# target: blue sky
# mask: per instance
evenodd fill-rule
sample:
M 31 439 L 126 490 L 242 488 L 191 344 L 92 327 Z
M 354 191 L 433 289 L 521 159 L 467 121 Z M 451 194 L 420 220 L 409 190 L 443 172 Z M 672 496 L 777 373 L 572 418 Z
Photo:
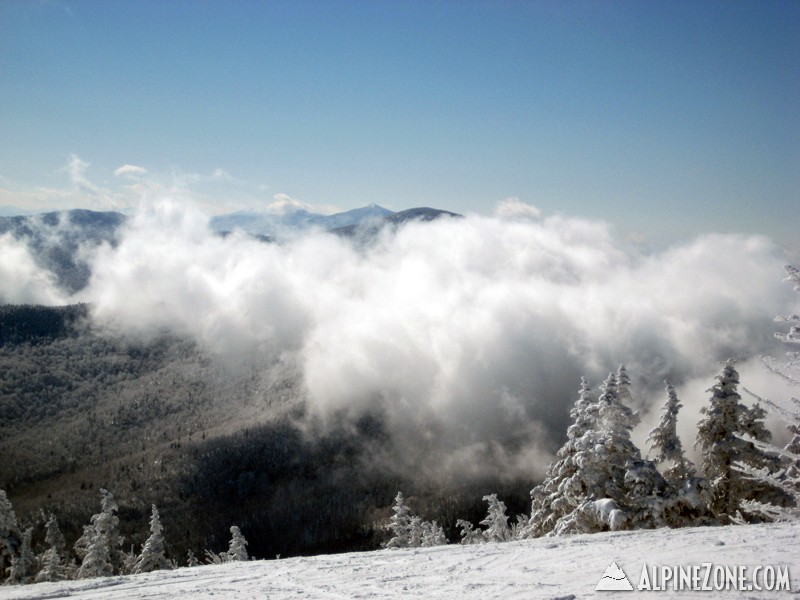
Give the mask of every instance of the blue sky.
M 367 1 L 337 2 L 0 0 L 0 204 L 32 209 L 73 206 L 125 208 L 140 194 L 185 190 L 215 212 L 270 205 L 277 196 L 320 207 L 348 209 L 374 202 L 397 210 L 422 205 L 489 215 L 500 200 L 513 196 L 552 213 L 607 219 L 622 231 L 657 239 L 680 237 L 707 230 L 764 233 L 786 243 L 795 238 L 800 217 L 800 1 L 665 2 Z

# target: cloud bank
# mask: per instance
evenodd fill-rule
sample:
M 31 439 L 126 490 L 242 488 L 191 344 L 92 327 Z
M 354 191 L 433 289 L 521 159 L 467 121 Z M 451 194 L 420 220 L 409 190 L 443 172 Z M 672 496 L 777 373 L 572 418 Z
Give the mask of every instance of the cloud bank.
M 47 270 L 37 264 L 26 242 L 17 240 L 9 232 L 0 236 L 0 304 L 32 304 L 55 305 L 66 303 L 68 295 L 59 288 L 55 277 Z
M 678 386 L 704 379 L 710 388 L 720 360 L 733 356 L 744 359 L 775 351 L 772 316 L 789 312 L 793 294 L 781 283 L 783 263 L 775 246 L 763 237 L 710 234 L 654 255 L 638 254 L 616 240 L 607 224 L 557 216 L 537 220 L 476 217 L 411 224 L 384 234 L 365 249 L 333 235 L 315 232 L 278 244 L 265 244 L 243 236 L 216 237 L 209 232 L 207 216 L 181 203 L 166 201 L 147 206 L 134 217 L 117 248 L 104 247 L 94 259 L 92 281 L 83 298 L 93 303 L 96 322 L 116 330 L 146 336 L 167 328 L 192 337 L 214 354 L 235 363 L 246 362 L 266 369 L 280 361 L 299 373 L 301 394 L 311 414 L 323 420 L 376 417 L 388 427 L 396 454 L 420 468 L 479 474 L 482 466 L 505 465 L 509 473 L 541 474 L 547 455 L 562 438 L 582 374 L 596 386 L 623 361 L 634 379 L 636 401 L 643 414 L 661 404 L 665 377 Z M 708 399 L 683 397 L 686 405 L 698 406 Z

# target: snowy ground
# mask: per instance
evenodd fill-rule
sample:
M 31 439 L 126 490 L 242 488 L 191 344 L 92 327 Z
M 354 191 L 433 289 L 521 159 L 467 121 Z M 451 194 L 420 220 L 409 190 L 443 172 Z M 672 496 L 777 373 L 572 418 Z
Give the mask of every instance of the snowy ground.
M 124 599 L 169 598 L 268 599 L 309 598 L 334 599 L 344 598 L 507 599 L 625 598 L 654 597 L 706 598 L 727 597 L 752 598 L 800 598 L 800 525 L 765 525 L 607 533 L 474 546 L 453 545 L 415 550 L 392 550 L 196 567 L 142 575 L 0 588 L 0 599 L 101 598 Z M 703 591 L 665 592 L 637 590 L 644 562 L 650 565 L 691 565 L 711 562 L 717 565 L 755 565 L 789 566 L 791 591 Z M 595 591 L 595 586 L 613 561 L 627 574 L 635 592 Z

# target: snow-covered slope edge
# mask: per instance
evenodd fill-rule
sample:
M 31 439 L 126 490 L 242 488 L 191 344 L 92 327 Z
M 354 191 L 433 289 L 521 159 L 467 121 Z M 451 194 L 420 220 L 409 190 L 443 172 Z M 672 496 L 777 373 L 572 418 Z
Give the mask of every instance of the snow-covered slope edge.
M 571 536 L 472 546 L 453 545 L 419 549 L 391 550 L 206 566 L 140 575 L 0 588 L 0 599 L 91 598 L 130 599 L 159 598 L 211 598 L 219 599 L 268 598 L 275 600 L 290 598 L 384 598 L 469 599 L 512 598 L 527 599 L 645 597 L 673 597 L 673 592 L 637 591 L 643 565 L 691 565 L 711 562 L 717 565 L 788 566 L 792 591 L 726 592 L 683 591 L 680 598 L 738 597 L 743 598 L 796 598 L 800 585 L 800 524 L 773 524 L 740 526 L 649 530 Z M 634 593 L 594 591 L 599 579 L 613 561 L 625 572 L 634 588 Z

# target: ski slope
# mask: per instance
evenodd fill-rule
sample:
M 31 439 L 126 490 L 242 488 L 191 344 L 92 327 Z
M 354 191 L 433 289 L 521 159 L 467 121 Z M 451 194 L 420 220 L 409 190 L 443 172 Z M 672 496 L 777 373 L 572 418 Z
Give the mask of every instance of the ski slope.
M 156 598 L 238 600 L 256 598 L 283 599 L 381 599 L 396 598 L 457 599 L 543 599 L 639 597 L 722 598 L 797 598 L 800 593 L 800 524 L 771 524 L 765 525 L 650 530 L 583 535 L 471 546 L 452 545 L 419 549 L 392 550 L 212 565 L 139 575 L 88 580 L 0 587 L 0 599 L 152 599 Z M 643 563 L 661 565 L 688 565 L 712 562 L 718 565 L 755 565 L 789 566 L 791 591 L 687 591 L 637 591 Z M 614 561 L 631 582 L 634 592 L 595 591 L 595 587 Z

